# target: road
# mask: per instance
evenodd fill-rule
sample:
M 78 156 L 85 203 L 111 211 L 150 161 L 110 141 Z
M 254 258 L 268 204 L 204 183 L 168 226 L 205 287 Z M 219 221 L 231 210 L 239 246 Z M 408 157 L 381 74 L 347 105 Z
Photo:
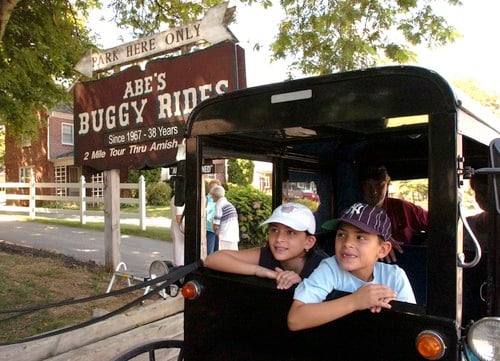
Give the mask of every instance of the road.
M 72 227 L 39 223 L 19 220 L 16 216 L 5 214 L 0 214 L 0 240 L 31 247 L 50 250 L 70 256 L 83 261 L 92 260 L 99 264 L 104 265 L 105 258 L 104 249 L 104 232 Z M 155 260 L 173 260 L 173 254 L 172 243 L 143 237 L 131 236 L 122 234 L 120 248 L 121 261 L 125 262 L 128 270 L 133 270 L 148 274 L 150 263 Z M 161 219 L 149 220 L 149 226 L 154 222 L 163 224 L 168 228 L 170 224 L 170 219 Z M 124 218 L 123 223 L 132 221 Z

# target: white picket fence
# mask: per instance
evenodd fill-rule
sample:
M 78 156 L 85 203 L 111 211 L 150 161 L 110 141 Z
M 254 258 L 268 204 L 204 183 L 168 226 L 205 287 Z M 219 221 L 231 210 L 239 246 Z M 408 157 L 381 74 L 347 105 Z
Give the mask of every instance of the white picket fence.
M 22 213 L 27 213 L 31 219 L 35 219 L 37 213 L 45 213 L 47 209 L 36 206 L 37 201 L 43 201 L 52 202 L 56 205 L 59 203 L 74 203 L 79 210 L 73 210 L 74 214 L 79 214 L 81 224 L 86 224 L 86 218 L 88 214 L 87 209 L 87 204 L 104 204 L 103 189 L 105 184 L 101 183 L 87 183 L 83 175 L 78 183 L 36 183 L 33 179 L 30 183 L 18 182 L 10 182 L 0 183 L 0 210 L 4 210 Z M 145 181 L 143 176 L 140 176 L 138 183 L 120 183 L 120 190 L 128 189 L 133 190 L 137 190 L 138 198 L 120 197 L 120 204 L 133 204 L 138 206 L 139 210 L 139 225 L 142 230 L 146 230 L 146 200 Z M 8 200 L 24 200 L 29 202 L 28 207 L 18 206 L 7 206 Z M 49 195 L 41 194 L 43 189 L 54 188 L 53 195 Z M 101 196 L 87 196 L 88 188 L 92 194 L 98 194 Z M 9 189 L 17 189 L 15 194 Z M 23 192 L 18 191 L 23 189 L 28 190 Z M 78 195 L 67 195 L 69 189 L 69 193 Z M 68 213 L 67 209 L 64 213 Z

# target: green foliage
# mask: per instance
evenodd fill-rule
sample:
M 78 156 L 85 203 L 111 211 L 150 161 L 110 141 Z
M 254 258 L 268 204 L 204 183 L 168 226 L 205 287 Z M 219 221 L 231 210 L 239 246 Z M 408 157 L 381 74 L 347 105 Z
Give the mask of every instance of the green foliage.
M 401 196 L 405 199 L 413 203 L 417 203 L 420 201 L 426 200 L 428 197 L 428 183 L 427 179 L 421 179 L 417 180 L 402 181 L 396 182 L 399 184 L 398 191 Z
M 286 15 L 279 25 L 279 32 L 275 41 L 271 46 L 273 53 L 273 60 L 288 59 L 296 59 L 291 66 L 291 70 L 298 70 L 305 74 L 324 74 L 372 66 L 386 59 L 400 64 L 416 60 L 416 54 L 411 51 L 412 46 L 424 44 L 430 47 L 441 46 L 456 39 L 458 35 L 453 27 L 447 24 L 446 19 L 434 13 L 429 0 L 410 0 L 406 1 L 374 0 L 359 1 L 341 0 L 328 2 L 285 0 L 280 2 Z M 460 5 L 459 0 L 446 0 L 451 5 Z M 253 3 L 253 0 L 247 0 L 248 3 Z
M 170 200 L 172 191 L 170 187 L 167 183 L 163 182 L 156 182 L 147 184 L 146 189 L 146 202 L 148 206 L 163 206 L 168 205 Z
M 305 74 L 325 74 L 340 70 L 347 70 L 366 67 L 387 59 L 399 63 L 404 63 L 416 60 L 416 54 L 411 51 L 412 46 L 424 44 L 430 47 L 441 46 L 456 39 L 458 35 L 454 28 L 447 23 L 445 18 L 436 14 L 433 9 L 433 3 L 429 0 L 365 0 L 361 1 L 341 0 L 327 2 L 313 1 L 284 0 L 279 3 L 286 15 L 279 25 L 279 32 L 271 48 L 274 60 L 295 58 L 290 70 L 299 70 Z M 201 17 L 206 10 L 223 1 L 217 0 L 178 3 L 165 0 L 151 0 L 126 2 L 115 0 L 109 6 L 116 15 L 115 20 L 120 28 L 130 27 L 136 36 L 149 35 L 158 30 L 162 24 L 175 27 Z M 266 8 L 274 5 L 271 0 L 242 0 L 249 5 L 258 4 Z M 460 0 L 442 0 L 452 6 L 460 5 Z M 261 45 L 255 44 L 254 48 L 258 49 Z
M 138 183 L 139 181 L 140 176 L 143 175 L 146 183 L 147 184 L 160 182 L 161 178 L 161 168 L 154 168 L 156 169 L 144 170 L 140 170 L 130 169 L 128 175 L 128 182 L 131 183 Z
M 268 218 L 272 212 L 272 205 L 271 196 L 267 195 L 251 186 L 242 186 L 231 184 L 226 194 L 227 199 L 234 205 L 238 213 L 240 232 L 240 248 L 250 246 L 258 246 L 266 244 L 267 240 L 267 233 L 266 228 L 259 225 Z
M 299 199 L 294 199 L 293 202 L 299 203 L 304 205 L 310 209 L 313 213 L 317 211 L 319 207 L 320 203 L 316 201 L 310 200 L 311 199 L 297 198 Z
M 470 79 L 464 79 L 462 80 L 457 80 L 453 81 L 454 85 L 455 85 L 463 91 L 469 96 L 473 99 L 489 109 L 494 115 L 500 118 L 500 94 L 495 91 L 491 92 L 487 92 L 482 89 L 476 84 L 474 80 Z
M 39 121 L 38 114 L 45 109 L 50 109 L 62 102 L 71 102 L 71 94 L 66 90 L 79 76 L 73 68 L 87 49 L 91 48 L 91 38 L 83 20 L 90 6 L 95 5 L 95 1 L 84 1 L 50 0 L 30 1 L 24 0 L 17 3 L 10 17 L 0 42 L 0 119 L 0 123 L 7 126 L 11 134 L 19 139 L 23 135 L 36 138 Z
M 11 135 L 21 140 L 22 135 L 36 139 L 39 122 L 38 114 L 45 109 L 50 109 L 61 103 L 71 103 L 72 94 L 67 89 L 82 77 L 74 68 L 83 55 L 97 43 L 95 37 L 87 27 L 87 18 L 91 9 L 101 8 L 104 1 L 94 0 L 40 0 L 36 1 L 20 0 L 0 0 L 0 46 L 0 124 L 7 125 Z M 138 37 L 156 32 L 166 24 L 173 27 L 197 20 L 212 6 L 222 2 L 222 0 L 207 0 L 188 2 L 175 2 L 163 0 L 111 1 L 109 7 L 113 12 L 115 20 L 120 27 L 130 29 Z
M 108 6 L 115 15 L 114 19 L 120 28 L 132 29 L 134 35 L 138 37 L 153 34 L 166 25 L 171 28 L 186 24 L 199 19 L 204 15 L 209 8 L 214 6 L 223 2 L 223 0 L 180 1 L 162 0 L 151 0 L 129 1 L 115 0 Z
M 228 162 L 228 178 L 231 183 L 235 183 L 241 186 L 245 186 L 251 184 L 253 180 L 253 175 L 255 166 L 251 160 L 239 159 L 230 159 Z
M 429 0 L 365 0 L 361 1 L 341 0 L 327 2 L 284 0 L 280 2 L 287 16 L 281 21 L 275 42 L 271 46 L 274 60 L 289 58 L 295 59 L 290 70 L 297 69 L 306 74 L 323 74 L 369 66 L 387 59 L 403 64 L 416 58 L 410 47 L 421 43 L 433 48 L 451 42 L 458 37 L 455 29 L 433 11 L 433 2 Z M 95 40 L 86 25 L 89 9 L 102 7 L 103 0 L 64 0 L 14 1 L 0 0 L 0 16 L 4 21 L 0 30 L 0 123 L 8 126 L 11 134 L 19 138 L 23 135 L 35 138 L 39 124 L 38 113 L 44 109 L 50 109 L 62 102 L 70 102 L 71 94 L 67 92 L 70 85 L 81 78 L 74 68 L 86 51 L 94 47 Z M 108 8 L 118 26 L 129 30 L 137 37 L 153 34 L 166 26 L 171 28 L 199 20 L 209 8 L 224 1 L 218 0 L 185 1 L 155 0 L 125 1 L 113 0 L 108 3 Z M 269 0 L 243 0 L 243 3 L 258 4 L 268 8 L 274 3 Z M 460 5 L 460 0 L 442 0 L 451 5 Z M 226 22 L 234 21 L 234 13 L 228 12 Z M 12 4 L 16 5 L 10 17 L 8 11 Z
M 326 2 L 285 0 L 280 3 L 286 14 L 280 25 L 276 40 L 272 45 L 273 59 L 295 58 L 292 67 L 306 74 L 323 74 L 373 65 L 383 57 L 401 63 L 413 60 L 415 56 L 409 46 L 424 43 L 430 46 L 440 46 L 457 38 L 454 28 L 448 25 L 445 19 L 434 13 L 429 0 L 408 0 L 404 1 L 376 0 L 357 1 L 345 0 Z M 13 135 L 36 137 L 38 121 L 37 114 L 40 110 L 53 107 L 60 102 L 69 101 L 71 94 L 67 92 L 68 86 L 81 77 L 73 68 L 87 50 L 92 48 L 93 38 L 84 23 L 90 9 L 101 6 L 101 1 L 93 0 L 46 0 L 34 1 L 20 0 L 9 18 L 7 13 L 0 13 L 1 19 L 8 19 L 4 34 L 0 33 L 0 122 L 8 126 Z M 171 28 L 197 20 L 211 7 L 223 0 L 209 0 L 178 2 L 158 0 L 123 1 L 113 0 L 108 5 L 118 26 L 131 30 L 136 37 L 153 34 L 166 25 Z M 243 0 L 249 4 L 258 3 L 266 8 L 272 5 L 271 0 Z M 460 0 L 443 0 L 452 5 L 460 4 Z M 235 19 L 231 12 L 226 20 L 230 22 Z M 3 5 L 8 8 L 6 0 L 1 0 Z
M 144 176 L 146 187 L 146 192 L 147 194 L 147 189 L 150 184 L 155 184 L 161 181 L 161 168 L 156 168 L 149 170 L 143 170 L 129 169 L 128 176 L 128 183 L 139 183 L 139 179 L 141 175 Z M 134 199 L 138 197 L 138 190 L 131 190 L 131 195 Z M 162 203 L 158 205 L 163 205 Z

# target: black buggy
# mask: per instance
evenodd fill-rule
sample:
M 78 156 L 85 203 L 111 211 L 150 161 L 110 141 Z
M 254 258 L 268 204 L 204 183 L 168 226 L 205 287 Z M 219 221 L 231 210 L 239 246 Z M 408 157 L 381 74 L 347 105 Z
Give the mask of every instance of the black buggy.
M 455 93 L 444 79 L 433 71 L 416 67 L 396 66 L 369 69 L 291 81 L 235 91 L 205 101 L 194 109 L 187 124 L 185 159 L 179 160 L 176 189 L 183 189 L 186 213 L 185 260 L 194 269 L 182 278 L 185 300 L 183 341 L 162 340 L 131 350 L 120 359 L 127 359 L 140 352 L 149 352 L 154 360 L 154 349 L 173 346 L 181 349 L 179 360 L 209 360 L 381 360 L 492 360 L 500 358 L 500 221 L 498 215 L 498 202 L 490 202 L 487 238 L 482 248 L 476 241 L 472 250 L 464 250 L 464 238 L 467 232 L 463 202 L 465 185 L 473 173 L 489 173 L 489 199 L 497 201 L 500 182 L 493 177 L 499 166 L 500 123 Z M 315 184 L 321 203 L 315 215 L 318 224 L 335 217 L 358 197 L 358 179 L 359 165 L 363 158 L 375 154 L 383 160 L 393 180 L 425 179 L 428 187 L 429 231 L 419 235 L 420 244 L 407 246 L 398 261 L 407 272 L 417 297 L 417 304 L 394 302 L 393 308 L 374 315 L 368 311 L 357 312 L 320 327 L 298 332 L 289 331 L 286 324 L 287 313 L 292 301 L 293 290 L 277 290 L 272 280 L 216 272 L 203 268 L 203 198 L 205 194 L 202 167 L 214 160 L 238 158 L 266 162 L 273 166 L 267 180 L 272 194 L 273 208 L 282 203 L 293 184 Z M 324 234 L 319 237 L 326 251 L 332 253 L 332 235 Z

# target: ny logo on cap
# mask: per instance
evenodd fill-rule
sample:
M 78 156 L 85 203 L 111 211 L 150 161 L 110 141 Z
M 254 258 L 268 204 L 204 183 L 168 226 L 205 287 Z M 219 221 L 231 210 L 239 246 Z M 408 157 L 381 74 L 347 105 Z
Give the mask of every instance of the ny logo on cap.
M 363 210 L 365 206 L 364 204 L 360 203 L 356 203 L 352 205 L 346 213 L 349 217 L 351 217 L 355 214 L 359 215 Z

